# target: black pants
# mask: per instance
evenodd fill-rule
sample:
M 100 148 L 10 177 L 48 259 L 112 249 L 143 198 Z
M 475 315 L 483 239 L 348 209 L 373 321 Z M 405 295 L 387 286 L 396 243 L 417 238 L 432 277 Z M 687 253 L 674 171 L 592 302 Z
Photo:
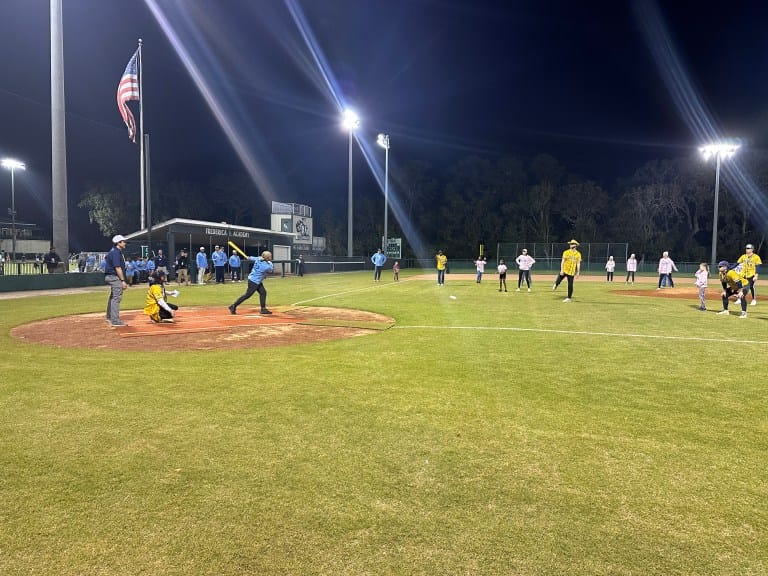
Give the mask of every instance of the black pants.
M 248 279 L 248 286 L 246 292 L 239 298 L 238 298 L 235 303 L 231 306 L 236 309 L 240 304 L 251 297 L 256 292 L 258 292 L 260 296 L 260 306 L 262 310 L 266 309 L 266 302 L 267 292 L 262 283 L 255 283 Z
M 728 310 L 729 301 L 729 297 L 733 295 L 738 295 L 740 302 L 742 312 L 746 312 L 747 308 L 747 301 L 746 297 L 749 292 L 749 286 L 745 286 L 745 287 L 737 289 L 733 289 L 729 287 L 725 289 L 722 295 L 722 302 L 724 310 Z
M 161 319 L 169 319 L 173 317 L 171 313 L 164 309 L 165 308 L 160 307 L 159 314 L 159 315 Z M 178 306 L 172 303 L 168 302 L 167 301 L 168 306 L 174 311 L 178 310 Z
M 614 277 L 614 272 L 607 272 L 607 280 L 608 282 L 612 282 Z
M 531 283 L 530 270 L 519 270 L 518 287 L 519 288 L 521 287 L 523 279 L 527 282 L 527 287 L 529 288 L 531 287 Z
M 628 271 L 627 273 L 626 282 L 630 282 L 630 279 L 633 284 L 635 281 L 635 272 L 633 271 Z
M 563 279 L 567 277 L 568 287 L 567 296 L 569 299 L 572 298 L 574 278 L 574 276 L 565 274 L 559 274 L 555 283 L 555 286 L 559 286 Z

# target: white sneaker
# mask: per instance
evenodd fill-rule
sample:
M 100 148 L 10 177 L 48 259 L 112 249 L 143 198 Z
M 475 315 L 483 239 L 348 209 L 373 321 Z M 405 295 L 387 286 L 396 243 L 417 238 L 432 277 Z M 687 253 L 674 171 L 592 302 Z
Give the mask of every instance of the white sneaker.
M 752 302 L 751 300 L 750 305 L 754 306 L 754 305 L 758 304 L 757 303 L 756 299 L 752 299 Z
M 741 304 L 741 299 L 739 298 L 733 303 L 737 306 L 740 306 Z
M 520 288 L 517 288 L 516 291 L 519 292 L 520 290 Z
M 740 318 L 747 318 L 747 313 L 746 311 L 742 311 L 740 315 Z
M 717 315 L 728 315 L 729 313 L 729 311 L 727 310 L 722 310 L 719 312 L 717 312 Z
M 555 289 L 556 291 L 557 285 L 555 282 L 552 287 L 553 292 Z
M 531 292 L 531 289 L 529 288 L 526 290 L 529 292 Z
M 562 301 L 565 302 L 570 302 L 572 301 L 571 298 L 566 298 Z

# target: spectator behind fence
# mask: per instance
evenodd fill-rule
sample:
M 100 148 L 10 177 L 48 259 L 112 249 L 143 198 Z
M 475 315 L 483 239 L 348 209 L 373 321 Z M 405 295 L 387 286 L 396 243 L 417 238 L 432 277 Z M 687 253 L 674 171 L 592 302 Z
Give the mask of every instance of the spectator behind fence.
M 61 261 L 60 256 L 56 252 L 54 247 L 51 247 L 49 253 L 47 253 L 44 259 L 44 262 L 47 268 L 49 274 L 55 273 L 57 271 L 58 265 Z

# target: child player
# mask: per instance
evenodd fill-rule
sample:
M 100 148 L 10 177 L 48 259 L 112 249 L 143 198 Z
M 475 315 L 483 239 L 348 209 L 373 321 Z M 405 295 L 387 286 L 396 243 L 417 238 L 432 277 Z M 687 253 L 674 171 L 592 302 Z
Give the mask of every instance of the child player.
M 167 295 L 165 289 L 166 273 L 162 270 L 156 270 L 153 274 L 149 276 L 149 286 L 146 297 L 144 314 L 149 316 L 152 321 L 156 323 L 162 322 L 172 323 L 173 319 L 174 311 L 179 309 L 177 305 L 166 302 Z M 178 291 L 170 293 L 173 295 L 178 295 Z
M 499 263 L 497 268 L 499 276 L 499 292 L 502 292 L 502 284 L 503 286 L 503 291 L 507 292 L 506 279 L 506 275 L 508 269 L 503 259 L 499 259 Z
M 695 284 L 698 288 L 700 304 L 699 311 L 706 311 L 706 290 L 708 282 L 709 268 L 708 264 L 706 262 L 702 262 L 695 274 L 696 279 Z

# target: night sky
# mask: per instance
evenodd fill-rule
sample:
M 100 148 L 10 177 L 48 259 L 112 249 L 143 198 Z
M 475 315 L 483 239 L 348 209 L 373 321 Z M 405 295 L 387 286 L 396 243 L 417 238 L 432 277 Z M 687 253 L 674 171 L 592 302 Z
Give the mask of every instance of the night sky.
M 609 1 L 369 0 L 64 0 L 64 31 L 70 250 L 97 249 L 106 242 L 76 203 L 89 182 L 128 182 L 138 187 L 138 147 L 130 142 L 115 103 L 116 86 L 140 36 L 143 40 L 145 127 L 151 138 L 153 176 L 204 181 L 221 172 L 247 171 L 261 181 L 265 199 L 310 204 L 317 213 L 329 207 L 346 217 L 348 135 L 340 129 L 339 106 L 354 106 L 363 121 L 358 137 L 380 170 L 384 152 L 373 144 L 379 131 L 391 135 L 391 167 L 420 159 L 443 167 L 468 154 L 532 156 L 549 152 L 573 172 L 607 186 L 654 158 L 695 154 L 701 140 L 685 122 L 665 82 L 648 41 L 648 9 L 656 8 L 685 74 L 722 135 L 741 138 L 748 147 L 765 147 L 768 127 L 768 54 L 765 31 L 768 8 L 764 2 L 710 3 Z M 17 174 L 16 197 L 18 219 L 50 231 L 50 68 L 49 2 L 0 0 L 0 126 L 0 155 L 25 161 L 28 171 Z M 354 166 L 356 191 L 377 186 L 357 145 Z M 10 174 L 0 172 L 0 206 L 10 206 Z M 185 65 L 185 57 L 206 85 L 207 100 Z M 165 33 L 151 7 L 158 1 L 168 25 Z M 310 38 L 316 48 L 314 55 L 304 38 Z

